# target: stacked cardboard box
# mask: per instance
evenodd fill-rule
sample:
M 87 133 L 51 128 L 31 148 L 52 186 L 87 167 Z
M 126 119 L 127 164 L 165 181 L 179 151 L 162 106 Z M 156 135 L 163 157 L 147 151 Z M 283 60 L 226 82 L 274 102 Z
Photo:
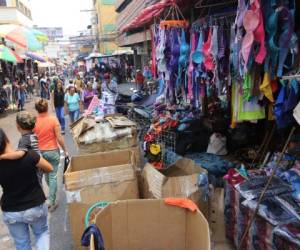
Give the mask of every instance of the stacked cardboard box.
M 67 170 L 64 176 L 65 180 L 66 192 L 70 221 L 71 230 L 74 242 L 75 249 L 81 249 L 80 244 L 81 236 L 84 230 L 84 218 L 87 211 L 90 206 L 99 201 L 111 201 L 133 199 L 138 199 L 139 197 L 138 187 L 136 175 L 136 169 L 138 162 L 135 150 L 122 150 L 103 153 L 90 154 L 73 157 Z
M 200 210 L 204 215 L 207 219 L 209 216 L 209 203 L 207 198 L 205 201 L 205 190 L 198 185 L 199 174 L 207 174 L 206 170 L 195 164 L 195 162 L 189 159 L 183 158 L 176 162 L 166 170 L 158 170 L 154 168 L 151 164 L 146 164 L 146 165 L 143 171 L 143 198 L 149 199 L 154 198 L 158 199 L 170 197 L 183 198 L 188 198 L 195 202 L 198 206 Z

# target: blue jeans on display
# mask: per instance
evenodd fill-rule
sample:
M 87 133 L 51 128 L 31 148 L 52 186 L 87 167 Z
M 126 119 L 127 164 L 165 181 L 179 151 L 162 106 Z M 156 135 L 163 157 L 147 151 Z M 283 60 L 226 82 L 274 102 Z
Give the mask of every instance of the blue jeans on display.
M 78 120 L 80 112 L 79 110 L 74 110 L 76 111 L 69 111 L 70 122 L 73 123 Z
M 57 107 L 55 108 L 57 119 L 58 117 L 59 122 L 61 126 L 61 130 L 64 131 L 65 131 L 65 122 L 64 111 L 64 107 Z
M 44 159 L 45 159 L 52 165 L 53 169 L 53 171 L 49 173 L 45 173 L 45 179 L 47 184 L 49 188 L 49 195 L 48 200 L 50 205 L 55 205 L 56 200 L 57 186 L 57 175 L 60 162 L 60 155 L 59 150 L 52 150 L 50 151 L 43 151 L 41 152 Z
M 49 250 L 49 244 L 50 246 L 49 237 L 49 232 L 47 216 L 48 216 L 48 209 L 46 203 L 44 204 L 24 211 L 18 212 L 3 212 L 3 220 L 7 226 L 16 246 L 16 250 L 31 250 L 30 232 L 29 227 L 31 229 L 35 238 L 35 250 Z

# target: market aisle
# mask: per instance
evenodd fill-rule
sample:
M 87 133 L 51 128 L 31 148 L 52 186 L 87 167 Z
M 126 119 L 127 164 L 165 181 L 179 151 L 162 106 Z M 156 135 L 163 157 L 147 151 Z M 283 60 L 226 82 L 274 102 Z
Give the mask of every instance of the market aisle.
M 58 191 L 58 197 L 59 205 L 56 211 L 49 215 L 50 229 L 50 250 L 72 250 L 72 242 L 69 228 L 67 211 L 66 208 L 66 202 L 64 190 L 62 183 L 62 178 L 63 172 L 61 166 L 60 170 L 58 184 L 59 182 Z M 0 116 L 0 127 L 4 129 L 10 139 L 13 146 L 16 147 L 19 139 L 19 134 L 16 128 L 15 124 L 15 120 L 16 112 L 10 112 Z M 12 240 L 9 235 L 7 228 L 4 224 L 2 218 L 2 213 L 0 209 L 0 250 L 15 250 Z M 71 156 L 77 153 L 75 149 L 68 131 L 65 137 L 67 146 Z M 34 107 L 33 102 L 26 104 L 26 110 L 34 112 Z M 0 197 L 2 194 L 2 190 L 0 190 Z M 45 184 L 45 188 L 47 191 L 47 187 Z
M 73 250 L 72 243 L 72 239 L 70 231 L 69 220 L 67 210 L 66 198 L 64 188 L 62 184 L 63 172 L 63 167 L 61 167 L 58 179 L 58 183 L 60 184 L 58 188 L 58 199 L 59 205 L 57 209 L 51 214 L 50 223 L 50 250 Z M 77 151 L 75 147 L 71 136 L 67 128 L 66 130 L 65 139 L 66 146 L 69 152 L 70 156 L 73 156 L 77 154 Z M 68 119 L 66 116 L 66 129 L 69 125 Z

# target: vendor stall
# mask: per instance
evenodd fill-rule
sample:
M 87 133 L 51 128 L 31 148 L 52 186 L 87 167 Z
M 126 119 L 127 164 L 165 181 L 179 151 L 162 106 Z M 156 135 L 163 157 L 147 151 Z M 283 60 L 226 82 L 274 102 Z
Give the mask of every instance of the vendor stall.
M 267 172 L 275 152 L 292 150 L 293 162 L 285 171 L 294 171 L 299 147 L 298 141 L 288 139 L 290 130 L 297 137 L 299 133 L 299 126 L 296 121 L 299 108 L 295 109 L 300 100 L 299 81 L 299 28 L 296 22 L 300 9 L 296 1 L 263 1 L 259 0 L 219 1 L 161 1 L 145 9 L 130 23 L 122 31 L 133 31 L 141 27 L 152 25 L 152 73 L 164 89 L 153 105 L 151 124 L 144 135 L 143 150 L 148 161 L 159 170 L 171 168 L 179 155 L 184 155 L 193 159 L 208 171 L 209 183 L 216 187 L 222 187 L 224 174 L 229 181 L 236 177 L 243 181 L 251 183 L 256 181 L 256 173 L 265 172 L 265 181 L 262 185 L 267 191 L 272 174 Z M 279 201 L 270 201 L 267 196 L 258 200 L 259 196 L 250 200 L 235 198 L 224 205 L 231 206 L 226 215 L 228 220 L 232 219 L 232 215 L 238 213 L 239 218 L 235 221 L 228 221 L 227 233 L 239 249 L 275 249 L 278 242 L 287 249 L 298 249 L 297 242 L 291 241 L 293 230 L 298 220 L 297 210 L 298 205 L 293 193 L 296 188 L 284 177 L 275 185 L 279 188 L 287 187 L 283 194 L 288 195 L 289 205 L 295 210 L 287 215 L 292 224 L 273 215 L 273 223 L 267 220 L 263 210 Z M 255 231 L 259 227 L 253 219 L 249 220 L 251 214 L 258 220 L 266 220 L 268 224 L 262 224 L 270 237 L 258 235 Z M 237 197 L 241 195 L 237 186 L 228 184 L 226 188 L 227 195 Z M 246 207 L 248 213 L 238 212 L 235 207 Z M 243 226 L 237 225 L 236 231 L 229 229 L 238 222 L 242 221 Z M 191 16 L 188 8 L 195 8 Z M 280 203 L 288 203 L 279 196 Z M 259 217 L 254 216 L 258 211 Z
M 295 1 L 266 1 L 256 0 L 222 1 L 201 1 L 165 0 L 144 9 L 137 17 L 121 31 L 127 32 L 151 25 L 152 35 L 152 75 L 156 77 L 159 88 L 150 106 L 133 103 L 131 110 L 142 115 L 146 113 L 147 125 L 138 133 L 148 163 L 144 169 L 141 187 L 145 198 L 166 198 L 169 194 L 176 197 L 193 199 L 210 223 L 212 247 L 223 249 L 300 249 L 298 236 L 300 216 L 299 199 L 299 124 L 295 121 L 300 120 L 299 61 L 299 30 L 295 21 L 300 9 Z M 93 115 L 93 118 L 85 117 L 72 126 L 74 141 L 82 148 L 98 145 L 94 151 L 100 151 L 132 147 L 138 145 L 135 126 L 127 124 L 120 128 L 114 127 L 104 110 L 108 107 L 115 109 L 115 100 L 111 103 L 100 101 L 95 98 L 96 105 L 90 107 L 86 115 Z M 112 205 L 99 214 L 100 219 L 116 205 Z M 103 234 L 110 240 L 111 234 L 109 229 Z M 182 157 L 193 159 L 192 163 Z M 198 196 L 192 195 L 199 192 Z

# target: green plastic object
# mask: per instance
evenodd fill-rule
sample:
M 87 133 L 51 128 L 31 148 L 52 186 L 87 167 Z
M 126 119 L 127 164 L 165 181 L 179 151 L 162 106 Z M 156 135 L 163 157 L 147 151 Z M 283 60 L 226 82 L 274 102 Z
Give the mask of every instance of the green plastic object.
M 101 201 L 103 202 L 98 202 L 92 205 L 88 210 L 85 216 L 85 221 L 84 219 L 85 224 L 86 229 L 89 225 L 89 222 L 90 216 L 92 212 L 95 208 L 104 208 L 109 205 L 109 202 Z

